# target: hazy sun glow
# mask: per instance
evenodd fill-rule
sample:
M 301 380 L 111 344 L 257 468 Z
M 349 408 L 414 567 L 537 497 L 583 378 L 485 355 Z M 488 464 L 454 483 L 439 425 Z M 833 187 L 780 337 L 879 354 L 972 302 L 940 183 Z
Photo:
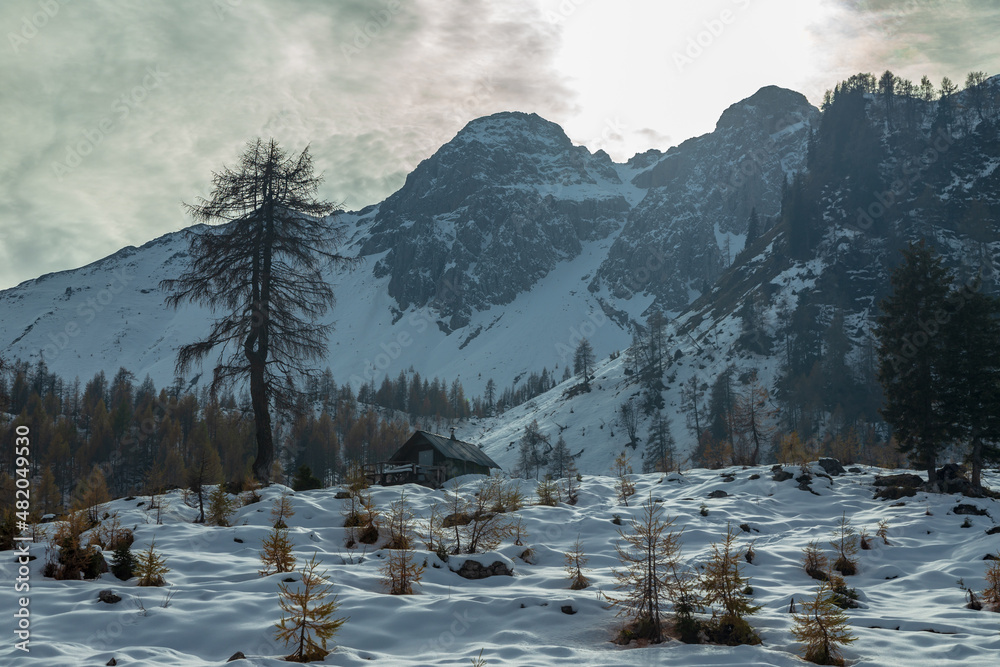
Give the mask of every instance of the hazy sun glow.
M 562 120 L 572 139 L 593 149 L 604 148 L 618 161 L 649 148 L 666 148 L 688 137 L 711 131 L 722 109 L 770 84 L 800 90 L 817 103 L 824 89 L 832 85 L 822 44 L 825 31 L 837 30 L 844 13 L 836 5 L 820 0 L 799 0 L 794 3 L 769 3 L 758 0 L 719 0 L 695 3 L 642 0 L 615 4 L 553 0 L 546 3 L 546 18 L 562 28 L 563 46 L 556 62 L 576 94 L 578 114 Z

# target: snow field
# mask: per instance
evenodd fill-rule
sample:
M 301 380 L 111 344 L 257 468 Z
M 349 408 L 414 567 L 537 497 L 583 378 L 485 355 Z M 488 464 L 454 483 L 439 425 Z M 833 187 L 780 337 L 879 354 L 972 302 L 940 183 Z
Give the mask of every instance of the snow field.
M 860 594 L 861 608 L 848 611 L 857 642 L 843 651 L 851 665 L 991 665 L 1000 646 L 1000 613 L 968 611 L 958 579 L 977 590 L 984 586 L 985 555 L 1000 549 L 1000 537 L 984 532 L 995 524 L 990 516 L 972 516 L 972 528 L 961 528 L 964 518 L 949 512 L 959 503 L 974 504 L 1000 519 L 1000 502 L 920 493 L 902 501 L 875 501 L 870 483 L 879 469 L 827 479 L 814 475 L 813 493 L 799 489 L 796 481 L 774 482 L 768 467 L 686 471 L 683 475 L 635 475 L 637 493 L 626 507 L 616 501 L 613 477 L 584 476 L 576 506 L 528 506 L 520 510 L 534 554 L 529 564 L 520 558 L 525 548 L 506 543 L 495 553 L 475 557 L 481 562 L 512 561 L 515 575 L 468 581 L 456 575 L 431 552 L 417 551 L 417 563 L 428 563 L 416 596 L 384 595 L 378 570 L 386 553 L 376 548 L 345 550 L 340 501 L 332 489 L 294 493 L 295 514 L 288 522 L 299 566 L 316 553 L 342 605 L 337 615 L 351 617 L 334 639 L 338 646 L 322 665 L 466 665 L 482 651 L 488 665 L 802 665 L 790 629 L 789 601 L 814 595 L 817 583 L 802 571 L 802 550 L 811 539 L 819 541 L 828 555 L 830 535 L 844 511 L 857 529 L 868 529 L 874 549 L 859 552 L 859 573 L 846 579 Z M 169 493 L 162 526 L 136 505 L 149 497 L 110 502 L 125 527 L 136 527 L 136 552 L 154 538 L 170 569 L 165 588 L 140 588 L 106 574 L 96 581 L 61 582 L 42 578 L 43 546 L 34 545 L 31 586 L 32 636 L 29 656 L 13 649 L 13 640 L 0 647 L 0 665 L 103 665 L 114 656 L 120 665 L 218 666 L 237 650 L 249 656 L 243 664 L 274 667 L 288 651 L 273 639 L 273 623 L 279 619 L 278 583 L 289 574 L 258 577 L 260 543 L 270 529 L 270 504 L 286 488 L 276 485 L 262 491 L 263 501 L 238 509 L 230 529 L 193 524 L 197 511 L 184 505 L 180 490 Z M 701 563 L 731 523 L 739 533 L 741 547 L 753 540 L 757 558 L 743 569 L 763 610 L 750 619 L 765 643 L 756 647 L 687 646 L 674 641 L 647 648 L 626 648 L 609 643 L 622 622 L 599 596 L 614 589 L 616 514 L 627 524 L 650 494 L 683 531 L 684 560 Z M 403 487 L 419 522 L 427 518 L 432 504 L 445 500 L 443 492 L 409 485 L 371 490 L 378 507 L 387 509 Z M 580 536 L 592 586 L 580 591 L 569 591 L 563 556 Z M 97 602 L 97 592 L 112 587 L 124 599 L 115 606 Z M 17 575 L 13 557 L 0 557 L 0 573 L 9 582 Z M 0 606 L 11 610 L 16 603 L 12 585 L 0 588 Z M 874 537 L 877 522 L 888 517 L 890 547 Z M 470 496 L 480 478 L 466 476 L 462 490 Z M 528 501 L 534 500 L 534 480 L 521 482 Z M 984 481 L 997 487 L 1000 474 L 988 472 Z M 142 598 L 145 616 L 132 604 L 131 596 Z M 709 492 L 725 490 L 729 497 L 709 499 Z M 455 569 L 467 558 L 451 556 Z M 160 606 L 168 592 L 173 594 L 168 606 Z M 748 523 L 749 535 L 737 527 Z

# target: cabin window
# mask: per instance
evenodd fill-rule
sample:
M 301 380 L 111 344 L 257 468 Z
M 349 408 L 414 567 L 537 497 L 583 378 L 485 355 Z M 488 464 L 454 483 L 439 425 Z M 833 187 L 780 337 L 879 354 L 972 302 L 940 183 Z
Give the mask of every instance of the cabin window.
M 426 449 L 418 452 L 418 464 L 421 466 L 433 466 L 433 449 Z

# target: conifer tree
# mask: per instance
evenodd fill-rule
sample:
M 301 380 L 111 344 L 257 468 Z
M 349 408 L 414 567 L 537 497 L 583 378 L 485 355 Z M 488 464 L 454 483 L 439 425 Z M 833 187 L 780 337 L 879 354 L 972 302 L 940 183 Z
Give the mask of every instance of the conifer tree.
M 675 442 L 671 430 L 670 418 L 661 410 L 657 409 L 653 414 L 643 457 L 643 472 L 669 472 L 675 468 Z
M 385 524 L 389 538 L 385 548 L 390 549 L 411 549 L 413 541 L 413 527 L 414 515 L 409 505 L 405 492 L 401 490 L 399 500 L 390 503 Z
M 331 618 L 340 606 L 335 595 L 327 601 L 333 586 L 325 581 L 326 571 L 316 573 L 318 565 L 315 555 L 301 570 L 301 588 L 291 591 L 285 583 L 279 584 L 280 593 L 279 604 L 284 614 L 276 625 L 276 638 L 295 648 L 285 659 L 292 662 L 308 662 L 324 660 L 329 653 L 328 642 L 349 618 Z
M 857 570 L 857 561 L 854 557 L 858 550 L 858 540 L 857 531 L 846 517 L 846 512 L 844 512 L 841 521 L 833 532 L 833 539 L 830 543 L 836 553 L 836 559 L 832 568 L 845 576 L 856 574 Z
M 991 564 L 987 569 L 985 575 L 987 585 L 981 594 L 982 602 L 989 606 L 993 611 L 1000 612 L 1000 551 L 997 555 L 998 559 L 991 560 Z
M 805 464 L 808 459 L 808 454 L 806 448 L 797 431 L 793 431 L 791 434 L 781 436 L 780 443 L 780 454 L 782 463 L 789 464 L 795 463 L 800 464 Z
M 879 378 L 884 390 L 885 404 L 881 414 L 892 427 L 899 450 L 925 469 L 930 483 L 936 482 L 936 461 L 938 453 L 948 440 L 953 430 L 953 421 L 947 411 L 942 388 L 947 374 L 944 337 L 939 335 L 940 323 L 947 315 L 946 303 L 951 279 L 940 258 L 921 242 L 918 246 L 913 244 L 903 251 L 904 261 L 891 275 L 893 293 L 881 302 L 876 335 L 879 342 Z
M 400 500 L 390 503 L 386 525 L 389 533 L 389 541 L 384 548 L 389 552 L 386 560 L 380 568 L 384 585 L 391 595 L 408 595 L 413 593 L 413 585 L 420 582 L 424 568 L 415 564 L 413 545 L 413 514 L 406 499 L 405 492 L 400 492 Z
M 571 549 L 565 555 L 565 566 L 567 575 L 571 582 L 570 589 L 575 590 L 579 590 L 587 588 L 591 583 L 584 574 L 588 560 L 584 554 L 580 538 L 578 537 Z
M 58 549 L 56 559 L 51 568 L 51 576 L 58 580 L 76 580 L 80 578 L 81 574 L 85 574 L 92 556 L 92 548 L 81 543 L 81 534 L 89 528 L 89 522 L 86 511 L 81 510 L 69 512 L 65 521 L 59 524 L 50 540 L 51 546 Z M 14 517 L 12 513 L 9 518 L 12 531 Z
M 160 554 L 155 551 L 155 540 L 153 540 L 146 551 L 140 552 L 133 571 L 138 578 L 137 586 L 161 586 L 165 585 L 164 575 L 170 571 L 165 564 L 165 560 Z
M 885 545 L 890 545 L 888 538 L 889 523 L 888 519 L 883 519 L 879 521 L 878 526 L 876 533 L 876 536 L 883 540 Z
M 549 472 L 554 480 L 566 477 L 568 469 L 572 464 L 573 458 L 565 440 L 560 434 L 552 450 L 549 461 Z
M 188 486 L 197 498 L 199 510 L 199 517 L 195 523 L 205 523 L 205 486 L 217 483 L 222 479 L 222 470 L 221 461 L 217 449 L 206 437 L 197 447 L 194 460 L 188 471 Z
M 793 637 L 804 644 L 803 657 L 810 662 L 821 665 L 845 665 L 840 650 L 841 646 L 855 642 L 857 638 L 849 632 L 848 617 L 835 601 L 836 595 L 830 582 L 824 582 L 819 585 L 815 597 L 811 600 L 802 600 L 802 613 L 794 615 Z
M 954 290 L 949 301 L 962 304 L 942 328 L 944 343 L 945 369 L 943 385 L 945 412 L 951 417 L 954 437 L 967 446 L 967 458 L 971 468 L 970 481 L 975 487 L 982 489 L 981 475 L 984 463 L 1000 462 L 1000 393 L 1000 300 L 979 292 L 965 294 Z
M 293 572 L 296 559 L 292 553 L 293 546 L 289 538 L 287 528 L 281 528 L 274 526 L 262 544 L 262 550 L 259 555 L 264 568 L 258 571 L 260 576 L 266 576 L 273 573 Z
M 536 488 L 536 494 L 538 498 L 538 504 L 548 506 L 556 506 L 559 499 L 559 488 L 547 475 L 546 478 L 539 482 Z
M 289 518 L 295 514 L 293 505 L 288 492 L 282 492 L 281 496 L 273 501 L 271 512 L 274 528 L 287 528 L 285 520 Z
M 323 487 L 322 481 L 315 476 L 308 465 L 302 464 L 296 471 L 291 483 L 293 490 L 297 491 L 301 491 L 319 489 Z
M 821 581 L 825 581 L 829 580 L 828 567 L 828 560 L 816 541 L 810 541 L 803 551 L 803 565 L 806 572 L 810 577 Z
M 595 361 L 595 357 L 593 349 L 588 340 L 584 338 L 579 343 L 574 353 L 574 373 L 581 377 L 583 387 L 589 391 L 590 385 L 590 377 Z
M 759 382 L 756 369 L 750 371 L 746 393 L 737 394 L 733 412 L 733 421 L 735 429 L 745 438 L 751 448 L 738 457 L 737 464 L 748 465 L 757 465 L 760 461 L 761 449 L 764 443 L 769 441 L 773 433 L 773 428 L 769 425 L 768 421 L 772 413 L 767 407 L 769 395 L 764 385 Z
M 54 513 L 61 504 L 61 494 L 56 483 L 55 477 L 50 466 L 45 466 L 43 470 L 38 493 L 38 497 L 39 509 L 42 515 L 52 513 Z
M 374 544 L 378 541 L 380 533 L 381 513 L 377 507 L 370 491 L 366 490 L 359 491 L 359 506 L 360 508 L 358 530 L 358 541 L 367 544 Z
M 290 155 L 274 141 L 250 140 L 237 166 L 214 173 L 212 198 L 187 207 L 198 222 L 227 224 L 190 230 L 189 267 L 181 276 L 160 283 L 168 293 L 167 304 L 176 308 L 189 301 L 222 311 L 205 338 L 181 347 L 176 366 L 179 376 L 222 346 L 223 358 L 215 365 L 211 387 L 214 391 L 248 381 L 258 450 L 252 467 L 254 476 L 262 483 L 268 483 L 274 454 L 271 407 L 282 410 L 294 407 L 301 393 L 286 378 L 313 375 L 307 362 L 326 353 L 325 340 L 332 324 L 321 322 L 325 313 L 334 305 L 334 293 L 322 270 L 329 265 L 348 265 L 353 261 L 335 252 L 343 232 L 326 218 L 337 209 L 333 204 L 314 198 L 322 178 L 314 173 L 308 147 L 297 156 Z
M 622 568 L 613 570 L 616 580 L 617 595 L 605 594 L 605 598 L 618 609 L 618 615 L 626 617 L 632 624 L 631 635 L 658 643 L 664 640 L 661 625 L 663 604 L 673 583 L 671 578 L 678 566 L 681 555 L 680 532 L 671 531 L 674 519 L 669 517 L 664 518 L 662 506 L 654 502 L 651 494 L 643 505 L 640 517 L 630 521 L 631 532 L 626 533 L 619 527 L 618 532 L 621 540 L 616 543 L 616 549 Z
M 230 526 L 230 521 L 235 509 L 235 501 L 229 497 L 221 485 L 218 485 L 209 496 L 209 509 L 207 519 L 207 523 L 210 525 L 226 527 Z
M 748 582 L 742 575 L 741 570 L 742 557 L 741 551 L 736 545 L 736 532 L 727 523 L 727 533 L 722 542 L 712 544 L 712 554 L 709 561 L 705 566 L 702 578 L 702 585 L 707 605 L 719 605 L 721 613 L 715 621 L 714 628 L 716 639 L 721 643 L 732 645 L 760 643 L 760 639 L 745 618 L 755 613 L 762 607 L 751 604 L 745 592 Z
M 92 527 L 100 522 L 104 511 L 104 507 L 111 499 L 104 474 L 99 466 L 93 465 L 89 476 L 78 484 L 74 494 L 76 499 L 74 508 L 85 511 L 87 520 Z
M 524 546 L 524 542 L 529 536 L 528 532 L 524 524 L 523 519 L 519 514 L 513 523 L 512 532 L 513 544 L 516 546 Z
M 683 566 L 679 558 L 670 564 L 670 585 L 667 589 L 667 596 L 673 604 L 674 629 L 678 637 L 682 642 L 690 644 L 700 643 L 701 637 L 702 622 L 698 620 L 697 615 L 705 611 L 705 602 L 701 589 L 699 576 L 693 569 Z
M 124 581 L 129 579 L 133 576 L 137 561 L 128 543 L 124 541 L 120 541 L 114 551 L 113 557 L 109 567 L 112 574 L 117 578 Z
M 615 486 L 617 498 L 628 508 L 628 498 L 635 494 L 635 486 L 629 476 L 633 473 L 627 454 L 623 451 L 615 458 L 613 471 L 617 479 Z

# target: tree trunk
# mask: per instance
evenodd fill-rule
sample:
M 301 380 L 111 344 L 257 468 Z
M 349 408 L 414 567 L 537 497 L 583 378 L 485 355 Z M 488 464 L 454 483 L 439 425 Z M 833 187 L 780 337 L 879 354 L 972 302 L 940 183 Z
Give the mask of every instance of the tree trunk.
M 257 454 L 252 466 L 253 475 L 261 484 L 266 486 L 269 481 L 274 452 L 271 422 L 264 375 L 264 363 L 259 361 L 251 362 L 250 384 L 251 401 L 254 414 L 257 448 Z
M 979 436 L 975 436 L 972 441 L 970 454 L 971 470 L 971 482 L 974 487 L 978 489 L 982 489 L 981 478 L 981 474 L 983 465 L 982 454 L 982 440 Z

